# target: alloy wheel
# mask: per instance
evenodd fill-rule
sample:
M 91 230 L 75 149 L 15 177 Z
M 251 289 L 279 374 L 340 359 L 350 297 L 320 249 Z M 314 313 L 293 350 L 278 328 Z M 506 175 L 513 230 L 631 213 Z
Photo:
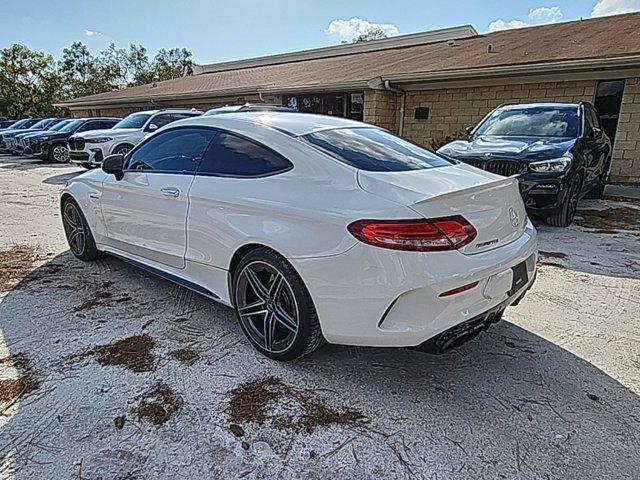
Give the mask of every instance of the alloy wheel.
M 68 202 L 64 207 L 63 216 L 63 222 L 65 231 L 69 245 L 72 251 L 76 256 L 80 256 L 84 253 L 86 246 L 86 233 L 83 221 L 80 213 L 77 207 L 72 202 Z
M 299 328 L 299 309 L 292 288 L 283 274 L 270 264 L 262 261 L 254 261 L 244 266 L 243 270 L 239 273 L 235 295 L 238 315 L 247 334 L 254 343 L 270 353 L 278 353 L 283 352 L 290 348 L 295 341 Z
M 68 150 L 65 146 L 59 145 L 58 145 L 54 147 L 53 152 L 52 154 L 55 161 L 61 163 L 65 163 L 69 161 L 69 157 Z

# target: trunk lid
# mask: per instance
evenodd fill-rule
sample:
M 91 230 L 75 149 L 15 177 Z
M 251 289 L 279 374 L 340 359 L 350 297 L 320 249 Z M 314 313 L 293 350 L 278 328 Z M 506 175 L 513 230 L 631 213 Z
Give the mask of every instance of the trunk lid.
M 515 241 L 524 233 L 527 217 L 524 205 L 520 195 L 517 177 L 502 177 L 462 164 L 448 167 L 400 172 L 374 172 L 359 170 L 358 179 L 361 188 L 368 192 L 407 206 L 426 218 L 434 218 L 455 215 L 461 215 L 473 225 L 477 232 L 477 237 L 469 244 L 459 249 L 462 253 L 473 254 L 491 250 Z

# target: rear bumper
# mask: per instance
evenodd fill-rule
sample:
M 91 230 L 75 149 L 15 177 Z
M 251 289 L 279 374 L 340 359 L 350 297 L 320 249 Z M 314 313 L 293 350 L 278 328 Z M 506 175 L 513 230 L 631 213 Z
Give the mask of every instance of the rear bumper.
M 325 338 L 331 343 L 374 346 L 413 347 L 421 344 L 449 329 L 498 308 L 505 308 L 515 302 L 534 283 L 537 254 L 537 233 L 529 221 L 525 233 L 516 241 L 493 250 L 472 255 L 466 255 L 456 251 L 426 253 L 397 251 L 378 248 L 359 243 L 345 253 L 331 257 L 290 260 L 305 282 L 313 299 Z M 527 280 L 514 293 L 509 285 L 500 285 L 501 278 L 510 283 L 511 268 L 523 262 L 527 264 Z M 477 285 L 470 290 L 447 297 L 440 297 L 440 293 L 478 281 Z

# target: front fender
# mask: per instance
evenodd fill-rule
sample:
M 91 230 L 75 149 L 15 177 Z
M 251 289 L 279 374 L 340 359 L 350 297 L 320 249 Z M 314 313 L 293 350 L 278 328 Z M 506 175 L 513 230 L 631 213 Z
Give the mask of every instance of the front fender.
M 106 174 L 100 170 L 96 169 L 82 174 L 70 180 L 61 192 L 60 200 L 61 208 L 67 197 L 73 198 L 80 207 L 83 214 L 95 239 L 96 243 L 103 243 L 103 240 L 106 235 L 106 228 L 101 210 L 101 202 L 102 182 Z

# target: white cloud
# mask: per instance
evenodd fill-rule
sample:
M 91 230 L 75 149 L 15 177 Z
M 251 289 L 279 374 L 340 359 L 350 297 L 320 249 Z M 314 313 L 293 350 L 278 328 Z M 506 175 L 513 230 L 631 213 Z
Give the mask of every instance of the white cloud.
M 489 32 L 493 32 L 496 31 L 516 28 L 520 28 L 528 26 L 526 22 L 519 20 L 514 20 L 506 21 L 502 19 L 497 19 L 489 24 L 488 29 Z
M 514 19 L 507 21 L 503 19 L 497 19 L 489 24 L 488 31 L 491 32 L 508 29 L 519 28 L 534 25 L 538 25 L 557 22 L 563 18 L 563 13 L 560 7 L 556 6 L 551 7 L 539 7 L 530 9 L 526 20 L 518 19 Z
M 619 14 L 634 12 L 640 10 L 640 0 L 601 0 L 592 8 L 591 17 L 596 17 Z
M 86 29 L 84 31 L 85 35 L 89 37 L 98 36 L 103 36 L 103 34 L 102 32 Z
M 332 20 L 324 32 L 330 35 L 337 35 L 342 41 L 350 41 L 374 29 L 378 29 L 385 33 L 388 36 L 398 35 L 399 31 L 398 27 L 393 24 L 386 24 L 372 23 L 357 17 L 353 17 L 347 20 L 339 19 Z
M 530 20 L 535 21 L 541 23 L 555 23 L 563 18 L 563 13 L 559 6 L 555 6 L 553 7 L 540 7 L 530 10 L 528 16 Z

